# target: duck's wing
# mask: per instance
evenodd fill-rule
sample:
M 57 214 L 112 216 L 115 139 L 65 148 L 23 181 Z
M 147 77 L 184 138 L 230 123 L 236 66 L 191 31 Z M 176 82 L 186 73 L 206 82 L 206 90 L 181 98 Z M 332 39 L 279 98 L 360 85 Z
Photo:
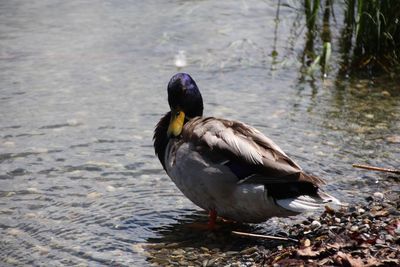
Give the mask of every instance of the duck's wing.
M 315 188 L 319 185 L 324 183 L 323 180 L 315 176 L 309 175 L 303 172 L 300 166 L 291 159 L 270 139 L 256 129 L 241 122 L 214 118 L 210 117 L 203 118 L 197 117 L 186 123 L 182 133 L 183 140 L 191 143 L 199 149 L 205 151 L 206 154 L 217 154 L 224 159 L 221 163 L 229 167 L 231 171 L 235 173 L 238 178 L 238 183 L 282 184 L 284 192 L 285 183 L 296 184 L 296 186 L 302 186 Z
M 167 112 L 160 120 L 156 126 L 154 133 L 153 138 L 155 153 L 158 157 L 164 169 L 165 169 L 165 150 L 167 146 L 168 142 L 167 131 L 171 116 L 171 112 Z

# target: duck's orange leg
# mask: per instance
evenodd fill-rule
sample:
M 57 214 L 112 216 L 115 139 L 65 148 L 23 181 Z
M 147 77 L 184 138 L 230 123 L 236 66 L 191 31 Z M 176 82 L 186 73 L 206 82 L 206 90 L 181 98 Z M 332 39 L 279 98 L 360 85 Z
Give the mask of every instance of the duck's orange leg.
M 213 209 L 209 211 L 209 215 L 208 230 L 214 230 L 216 226 L 217 213 L 216 210 Z
M 216 225 L 217 216 L 217 212 L 214 210 L 210 210 L 209 213 L 209 220 L 207 224 L 194 222 L 187 225 L 188 227 L 197 229 L 198 230 L 214 231 L 215 230 L 219 228 L 217 224 Z

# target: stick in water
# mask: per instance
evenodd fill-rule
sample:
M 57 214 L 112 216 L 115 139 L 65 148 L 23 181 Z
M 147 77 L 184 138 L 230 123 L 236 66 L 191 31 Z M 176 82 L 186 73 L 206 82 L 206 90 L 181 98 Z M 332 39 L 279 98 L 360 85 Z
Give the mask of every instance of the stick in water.
M 281 237 L 267 235 L 255 234 L 248 233 L 235 231 L 232 231 L 232 235 L 233 234 L 246 237 L 252 237 L 265 239 L 274 240 L 286 241 L 299 242 L 299 240 L 291 238 Z
M 364 169 L 377 171 L 388 172 L 398 174 L 400 174 L 400 170 L 398 169 L 393 169 L 377 167 L 373 166 L 357 164 L 353 164 L 352 166 L 356 168 L 360 168 Z

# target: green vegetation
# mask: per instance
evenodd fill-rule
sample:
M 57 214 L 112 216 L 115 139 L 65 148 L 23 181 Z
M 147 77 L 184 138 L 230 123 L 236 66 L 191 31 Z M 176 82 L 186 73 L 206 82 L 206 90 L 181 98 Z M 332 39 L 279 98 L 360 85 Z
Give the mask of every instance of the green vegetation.
M 346 9 L 345 25 L 350 29 L 349 33 L 354 35 L 355 39 L 352 63 L 354 68 L 371 68 L 374 70 L 389 72 L 394 68 L 398 68 L 400 61 L 400 1 L 396 0 L 357 0 L 350 0 L 346 2 Z
M 366 71 L 370 74 L 388 73 L 393 74 L 400 71 L 400 0 L 348 0 L 338 5 L 335 5 L 336 9 L 341 8 L 343 10 L 336 10 L 337 13 L 343 12 L 344 23 L 339 40 L 339 49 L 342 55 L 340 63 L 340 72 L 344 73 Z M 333 0 L 327 0 L 323 3 L 318 0 L 305 0 L 304 4 L 306 19 L 306 24 L 308 31 L 306 46 L 307 54 L 313 59 L 313 63 L 309 67 L 308 72 L 312 72 L 319 63 L 322 73 L 325 75 L 328 70 L 329 59 L 331 43 L 330 24 L 330 14 L 334 14 L 333 9 Z M 314 38 L 319 31 L 321 32 L 322 47 L 320 55 L 311 55 L 314 50 L 312 45 Z M 318 18 L 322 13 L 322 27 L 320 31 L 317 26 Z M 324 11 L 319 13 L 319 8 Z

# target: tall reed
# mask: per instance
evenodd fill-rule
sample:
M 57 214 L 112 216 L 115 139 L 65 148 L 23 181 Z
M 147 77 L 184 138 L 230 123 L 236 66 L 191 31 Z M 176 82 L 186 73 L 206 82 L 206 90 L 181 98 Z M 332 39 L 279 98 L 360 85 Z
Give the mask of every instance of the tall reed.
M 339 39 L 339 49 L 341 53 L 341 71 L 347 73 L 362 70 L 366 70 L 370 73 L 378 73 L 383 71 L 389 73 L 400 72 L 400 0 L 344 0 L 344 3 L 334 5 L 342 10 L 335 11 L 338 13 L 342 12 L 344 20 L 343 25 Z M 330 14 L 333 14 L 333 0 L 325 0 L 323 6 L 319 0 L 305 0 L 304 5 L 306 24 L 308 30 L 305 51 L 307 51 L 307 55 L 313 55 L 313 60 L 310 69 L 314 69 L 319 64 L 324 75 L 328 70 L 329 57 L 332 45 L 330 28 L 331 18 Z M 319 30 L 323 48 L 317 49 L 314 47 L 316 34 Z M 322 24 L 322 29 L 317 29 L 319 20 Z M 315 50 L 322 51 L 320 55 L 315 55 Z M 320 13 L 319 8 L 324 9 Z M 322 22 L 319 17 L 319 16 L 322 16 Z
M 388 71 L 393 67 L 397 67 L 400 63 L 400 0 L 351 0 L 346 2 L 346 14 L 356 14 L 352 20 L 351 16 L 345 17 L 345 25 L 354 30 L 355 40 L 353 55 L 353 67 L 360 68 L 368 67 L 366 68 Z

